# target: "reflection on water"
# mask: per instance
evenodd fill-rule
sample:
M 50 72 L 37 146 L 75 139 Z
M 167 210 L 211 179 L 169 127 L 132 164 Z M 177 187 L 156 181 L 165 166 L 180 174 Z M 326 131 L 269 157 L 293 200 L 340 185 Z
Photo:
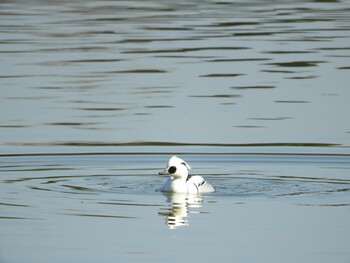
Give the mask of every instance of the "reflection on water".
M 201 207 L 203 203 L 204 197 L 200 195 L 194 194 L 190 194 L 172 193 L 170 194 L 165 194 L 167 197 L 167 202 L 170 203 L 170 207 L 167 209 L 160 209 L 159 214 L 165 216 L 166 225 L 168 225 L 170 229 L 176 229 L 177 227 L 186 226 L 189 224 L 188 217 L 188 213 L 195 213 L 195 209 Z
M 273 234 L 283 226 L 283 241 L 287 233 L 298 235 L 298 240 L 328 231 L 340 248 L 336 258 L 348 251 L 341 244 L 348 244 L 348 234 L 345 238 L 335 237 L 333 231 L 344 231 L 348 229 L 350 181 L 348 175 L 350 167 L 349 155 L 324 155 L 240 154 L 185 154 L 186 159 L 196 168 L 194 172 L 203 176 L 215 186 L 217 192 L 203 196 L 180 194 L 164 195 L 156 190 L 164 184 L 164 177 L 158 174 L 169 154 L 114 154 L 79 154 L 47 154 L 0 156 L 0 189 L 2 196 L 0 208 L 1 231 L 7 242 L 1 242 L 2 254 L 16 262 L 24 262 L 30 248 L 30 255 L 38 253 L 46 259 L 63 254 L 66 259 L 77 258 L 66 251 L 91 248 L 91 252 L 87 252 L 86 259 L 90 258 L 101 250 L 100 258 L 123 257 L 130 260 L 130 252 L 143 255 L 158 251 L 156 259 L 164 259 L 175 252 L 168 252 L 170 247 L 180 247 L 183 242 L 193 250 L 203 250 L 204 239 L 214 241 L 226 253 L 230 254 L 231 246 L 227 246 L 227 242 L 257 242 L 261 245 L 277 246 L 275 239 L 282 240 Z M 269 228 L 268 232 L 262 234 L 265 242 L 259 243 L 256 233 Z M 320 251 L 320 243 L 310 243 L 315 251 Z M 322 251 L 327 248 L 327 239 L 321 239 Z M 175 229 L 170 240 L 168 229 Z M 216 253 L 207 245 L 209 254 Z M 295 227 L 295 220 L 300 218 L 300 222 Z M 272 240 L 267 240 L 266 236 L 272 235 Z M 11 252 L 16 243 L 16 253 Z M 323 223 L 316 223 L 323 218 Z
M 116 198 L 129 194 L 142 195 L 161 195 L 157 190 L 163 185 L 165 180 L 163 176 L 157 175 L 168 154 L 80 154 L 58 155 L 50 154 L 48 155 L 26 156 L 21 155 L 13 156 L 4 156 L 0 158 L 1 186 L 8 202 L 4 200 L 4 204 L 12 204 L 23 207 L 32 207 L 25 196 L 34 192 L 46 196 L 51 194 L 73 199 L 78 198 L 87 202 L 95 202 L 100 205 L 131 206 L 147 206 L 147 203 L 136 201 L 118 201 Z M 197 167 L 195 173 L 201 175 L 211 182 L 217 190 L 215 195 L 233 197 L 253 197 L 276 198 L 309 195 L 317 198 L 326 193 L 340 193 L 348 191 L 350 181 L 348 177 L 349 155 L 326 155 L 236 154 L 203 154 L 187 155 L 186 158 Z M 203 202 L 203 196 L 189 195 L 166 195 L 171 206 L 180 214 L 186 214 L 188 209 Z
M 73 142 L 77 145 L 96 142 L 93 146 L 130 142 L 207 143 L 211 144 L 298 143 L 324 143 L 349 147 L 348 96 L 349 42 L 348 1 L 280 2 L 263 1 L 233 2 L 202 1 L 200 7 L 196 1 L 181 1 L 174 3 L 167 1 L 99 1 L 47 2 L 38 0 L 29 2 L 6 1 L 0 4 L 1 34 L 0 47 L 2 70 L 0 76 L 1 89 L 0 104 L 1 152 L 46 152 L 51 150 L 43 145 L 53 146 Z M 70 152 L 67 146 L 62 151 Z
M 260 262 L 262 257 L 269 262 L 322 262 L 345 262 L 349 257 L 349 150 L 350 144 L 349 99 L 350 1 L 211 1 L 143 1 L 77 1 L 11 1 L 0 2 L 0 136 L 0 214 L 1 226 L 0 262 L 114 262 L 117 257 L 120 262 L 226 261 L 233 258 L 239 261 Z M 166 156 L 186 153 L 188 158 L 198 168 L 196 172 L 212 182 L 218 192 L 204 197 L 168 196 L 168 204 L 159 192 L 155 192 L 165 181 L 157 175 Z M 163 223 L 165 217 L 168 226 L 177 230 L 169 232 Z M 202 204 L 208 214 L 201 213 Z

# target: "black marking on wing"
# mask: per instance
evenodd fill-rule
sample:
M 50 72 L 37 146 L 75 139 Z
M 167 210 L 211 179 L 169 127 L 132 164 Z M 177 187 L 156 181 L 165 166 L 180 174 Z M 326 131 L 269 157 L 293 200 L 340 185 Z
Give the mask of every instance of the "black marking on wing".
M 197 186 L 203 186 L 201 185 L 205 184 L 205 180 L 204 180 Z
M 206 182 L 203 178 L 202 181 L 198 183 L 192 182 L 196 187 L 202 186 L 202 185 L 206 183 Z M 190 180 L 192 176 L 190 175 L 189 174 L 186 180 L 186 181 Z
M 197 185 L 194 183 L 193 183 L 196 188 L 197 192 L 198 193 L 199 193 L 199 189 Z

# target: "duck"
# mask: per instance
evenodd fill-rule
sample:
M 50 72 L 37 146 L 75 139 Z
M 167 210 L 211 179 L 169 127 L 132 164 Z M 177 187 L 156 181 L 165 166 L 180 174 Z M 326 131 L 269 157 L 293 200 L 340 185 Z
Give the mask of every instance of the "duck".
M 172 156 L 168 161 L 167 166 L 165 170 L 159 173 L 159 175 L 168 175 L 170 176 L 163 186 L 159 190 L 163 192 L 180 193 L 198 194 L 199 193 L 210 193 L 215 191 L 214 187 L 210 183 L 206 182 L 202 176 L 198 175 L 189 175 L 189 171 L 191 170 L 191 166 L 186 162 L 182 159 L 176 156 Z

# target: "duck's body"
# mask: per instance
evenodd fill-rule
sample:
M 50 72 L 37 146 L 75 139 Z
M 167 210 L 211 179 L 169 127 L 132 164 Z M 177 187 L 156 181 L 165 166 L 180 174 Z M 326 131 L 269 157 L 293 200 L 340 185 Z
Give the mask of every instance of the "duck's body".
M 180 179 L 176 179 L 172 177 L 169 178 L 166 182 L 161 189 L 161 191 L 167 192 L 184 193 L 206 193 L 213 192 L 215 191 L 212 185 L 211 185 L 204 180 L 203 177 L 202 177 L 198 175 L 194 175 L 196 176 L 192 176 L 187 180 L 185 181 Z
M 158 173 L 164 175 L 170 175 L 170 178 L 166 182 L 160 189 L 160 191 L 168 192 L 181 193 L 205 193 L 214 192 L 215 190 L 212 185 L 205 181 L 203 177 L 198 175 L 190 176 L 188 173 L 191 168 L 185 161 L 175 156 L 174 156 L 169 159 L 167 168 L 162 172 Z

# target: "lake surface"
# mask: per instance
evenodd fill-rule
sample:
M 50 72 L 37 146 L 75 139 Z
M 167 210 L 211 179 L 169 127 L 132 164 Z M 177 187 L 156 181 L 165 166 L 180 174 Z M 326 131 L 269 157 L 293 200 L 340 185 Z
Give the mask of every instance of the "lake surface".
M 180 262 L 349 262 L 350 256 L 350 88 L 350 1 L 81 1 L 68 1 L 3 1 L 0 6 L 0 262 Z M 215 193 L 204 195 L 167 195 L 156 191 L 167 178 L 158 174 L 173 154 L 179 155 L 193 167 L 192 173 L 204 176 L 216 189 Z

